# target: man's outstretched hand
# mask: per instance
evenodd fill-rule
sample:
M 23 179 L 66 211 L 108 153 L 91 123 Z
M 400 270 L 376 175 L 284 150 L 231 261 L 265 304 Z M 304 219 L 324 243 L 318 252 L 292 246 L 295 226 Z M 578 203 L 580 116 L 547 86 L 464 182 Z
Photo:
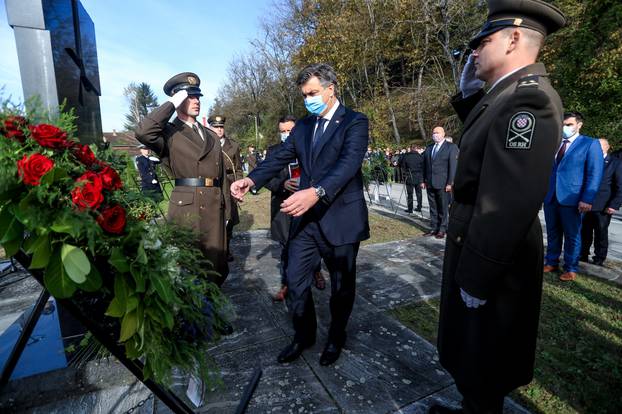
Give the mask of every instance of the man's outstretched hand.
M 237 200 L 241 202 L 244 196 L 255 184 L 250 178 L 246 177 L 236 181 L 231 184 L 230 189 L 231 196 Z
M 286 199 L 281 205 L 281 212 L 296 217 L 302 216 L 307 211 L 317 203 L 319 199 L 314 188 L 309 188 L 307 189 L 298 191 Z

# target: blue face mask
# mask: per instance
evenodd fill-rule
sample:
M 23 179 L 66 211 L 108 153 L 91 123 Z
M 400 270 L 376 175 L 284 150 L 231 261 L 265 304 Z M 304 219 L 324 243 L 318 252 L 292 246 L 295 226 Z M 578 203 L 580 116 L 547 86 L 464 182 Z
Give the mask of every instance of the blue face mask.
M 308 97 L 304 99 L 306 109 L 312 114 L 318 116 L 327 108 L 327 104 L 323 102 L 321 95 L 317 95 L 312 97 Z
M 568 126 L 564 125 L 562 129 L 563 129 L 563 134 L 564 138 L 568 138 L 572 137 L 575 133 L 576 131 L 570 126 Z
M 284 133 L 280 133 L 280 138 L 282 142 L 285 142 L 287 139 L 289 135 L 289 133 L 287 132 L 282 132 Z

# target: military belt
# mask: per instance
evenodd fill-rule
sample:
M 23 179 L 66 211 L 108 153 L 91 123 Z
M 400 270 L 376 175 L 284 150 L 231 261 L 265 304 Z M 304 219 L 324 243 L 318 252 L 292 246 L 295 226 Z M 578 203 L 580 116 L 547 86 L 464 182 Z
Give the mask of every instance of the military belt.
M 208 178 L 201 177 L 197 178 L 181 178 L 175 179 L 175 185 L 178 186 L 205 187 L 221 187 L 221 180 L 218 178 Z

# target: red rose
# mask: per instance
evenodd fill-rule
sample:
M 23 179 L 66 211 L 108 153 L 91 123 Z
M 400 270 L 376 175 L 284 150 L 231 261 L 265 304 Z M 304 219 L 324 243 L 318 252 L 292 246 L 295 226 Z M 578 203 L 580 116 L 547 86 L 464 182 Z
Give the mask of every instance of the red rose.
M 126 213 L 124 209 L 119 205 L 114 206 L 105 208 L 100 215 L 96 219 L 100 226 L 106 231 L 113 234 L 121 234 L 125 228 L 126 222 Z
M 39 153 L 34 153 L 29 158 L 26 154 L 22 159 L 17 162 L 18 170 L 18 174 L 22 179 L 25 184 L 32 185 L 39 185 L 41 177 L 42 177 L 54 167 L 54 161 Z
M 31 133 L 31 135 L 41 146 L 49 148 L 65 148 L 71 145 L 71 142 L 67 142 L 67 133 L 52 125 L 44 124 L 40 124 L 35 126 L 29 126 Z
M 73 148 L 73 153 L 78 160 L 86 166 L 90 166 L 97 160 L 94 154 L 88 145 L 76 144 Z
M 103 170 L 99 173 L 99 177 L 101 178 L 104 188 L 113 191 L 121 188 L 122 184 L 121 179 L 118 173 L 112 168 L 106 165 Z
M 11 139 L 15 139 L 21 142 L 24 142 L 25 135 L 23 130 L 26 126 L 28 122 L 25 117 L 19 116 L 10 116 L 3 122 L 2 132 L 6 137 Z
M 104 199 L 102 192 L 103 186 L 101 179 L 98 175 L 90 171 L 88 171 L 76 180 L 77 183 L 85 183 L 82 185 L 78 185 L 71 191 L 73 203 L 81 210 L 89 208 L 92 209 L 96 209 L 100 206 Z

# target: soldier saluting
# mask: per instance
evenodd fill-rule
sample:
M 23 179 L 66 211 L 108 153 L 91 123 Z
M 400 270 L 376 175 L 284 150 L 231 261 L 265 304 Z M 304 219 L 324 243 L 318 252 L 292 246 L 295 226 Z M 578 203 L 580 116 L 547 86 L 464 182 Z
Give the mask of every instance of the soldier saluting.
M 454 100 L 453 105 L 464 124 L 454 185 L 454 196 L 448 228 L 443 271 L 438 343 L 441 364 L 451 373 L 463 398 L 461 410 L 434 405 L 429 412 L 502 413 L 504 396 L 512 390 L 532 381 L 542 286 L 543 250 L 542 233 L 538 213 L 547 191 L 548 179 L 561 138 L 562 105 L 559 96 L 550 84 L 544 66 L 536 61 L 545 36 L 565 26 L 565 17 L 558 8 L 539 0 L 488 0 L 489 16 L 482 29 L 469 44 L 473 51 L 465 66 L 460 84 L 461 92 Z M 485 81 L 488 87 L 487 93 L 481 88 Z
M 214 264 L 215 269 L 222 277 L 213 281 L 221 286 L 228 274 L 228 266 L 226 256 L 226 240 L 225 221 L 228 216 L 230 201 L 228 180 L 224 171 L 222 154 L 218 136 L 212 131 L 202 126 L 195 118 L 199 115 L 201 94 L 199 76 L 190 72 L 184 72 L 174 76 L 165 83 L 163 90 L 170 99 L 154 110 L 141 121 L 136 132 L 137 139 L 156 153 L 171 172 L 175 180 L 175 187 L 172 192 L 169 204 L 168 216 L 170 220 L 184 225 L 195 230 L 199 238 L 200 246 L 206 258 Z M 167 122 L 175 112 L 177 116 L 172 122 Z

